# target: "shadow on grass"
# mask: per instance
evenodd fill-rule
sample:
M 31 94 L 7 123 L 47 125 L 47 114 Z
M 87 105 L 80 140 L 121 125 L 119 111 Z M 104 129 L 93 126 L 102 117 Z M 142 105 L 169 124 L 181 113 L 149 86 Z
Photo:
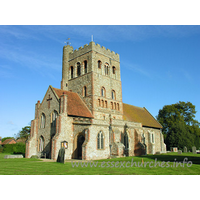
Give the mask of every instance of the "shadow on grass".
M 156 158 L 159 161 L 163 161 L 168 162 L 166 161 L 175 162 L 183 162 L 183 161 L 186 157 L 188 160 L 186 161 L 192 161 L 193 164 L 200 164 L 200 154 L 190 154 L 192 153 L 178 154 L 174 153 L 172 154 L 165 154 L 151 155 L 139 156 L 142 158 L 147 158 L 155 160 Z

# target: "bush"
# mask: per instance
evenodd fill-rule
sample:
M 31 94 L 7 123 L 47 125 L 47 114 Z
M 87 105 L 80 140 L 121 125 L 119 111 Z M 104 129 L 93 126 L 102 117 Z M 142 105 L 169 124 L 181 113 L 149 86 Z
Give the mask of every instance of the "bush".
M 36 155 L 32 155 L 31 158 L 35 158 L 33 159 L 38 158 L 36 159 L 40 158 Z
M 22 143 L 16 143 L 15 145 L 14 143 L 13 149 L 13 153 L 16 154 L 23 154 L 25 157 L 25 149 L 26 145 Z

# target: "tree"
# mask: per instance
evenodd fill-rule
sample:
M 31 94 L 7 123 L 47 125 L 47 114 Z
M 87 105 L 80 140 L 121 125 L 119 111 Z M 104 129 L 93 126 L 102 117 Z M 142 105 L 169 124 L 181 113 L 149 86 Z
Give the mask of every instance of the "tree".
M 195 107 L 192 103 L 188 102 L 187 103 L 179 101 L 178 103 L 164 106 L 163 109 L 159 110 L 158 117 L 157 115 L 157 120 L 161 123 L 163 127 L 164 138 L 168 149 L 170 149 L 170 147 L 176 146 L 181 149 L 185 146 L 187 146 L 189 150 L 190 149 L 195 145 L 198 149 L 200 146 L 200 126 L 199 128 L 200 123 L 196 120 L 194 119 L 195 117 L 196 112 Z
M 30 134 L 31 127 L 30 126 L 26 126 L 22 128 L 22 129 L 18 134 L 17 138 L 20 139 L 18 138 L 23 138 L 28 139 L 28 137 Z

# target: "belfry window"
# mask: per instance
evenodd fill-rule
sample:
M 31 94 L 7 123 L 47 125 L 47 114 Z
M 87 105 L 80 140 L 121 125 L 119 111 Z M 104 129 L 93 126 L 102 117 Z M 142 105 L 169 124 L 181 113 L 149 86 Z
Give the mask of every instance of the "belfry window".
M 77 76 L 80 76 L 81 74 L 81 67 L 79 61 L 77 64 Z
M 112 68 L 112 73 L 115 74 L 116 68 L 114 65 Z
M 104 67 L 105 71 L 105 75 L 108 75 L 109 73 L 109 68 L 107 63 Z
M 113 100 L 115 100 L 116 99 L 116 95 L 114 90 L 113 89 L 111 95 Z
M 85 85 L 83 88 L 83 97 L 86 97 L 87 95 L 87 87 Z
M 98 69 L 101 69 L 101 62 L 102 61 L 98 60 Z
M 84 73 L 87 73 L 87 60 L 85 60 L 84 63 Z
M 104 138 L 103 133 L 101 130 L 98 134 L 97 139 L 97 149 L 103 149 L 104 147 Z
M 42 113 L 40 120 L 40 128 L 45 128 L 46 118 L 44 113 Z
M 101 89 L 101 96 L 104 97 L 105 97 L 105 88 L 103 86 Z
M 73 77 L 73 66 L 70 67 L 71 75 L 71 80 Z

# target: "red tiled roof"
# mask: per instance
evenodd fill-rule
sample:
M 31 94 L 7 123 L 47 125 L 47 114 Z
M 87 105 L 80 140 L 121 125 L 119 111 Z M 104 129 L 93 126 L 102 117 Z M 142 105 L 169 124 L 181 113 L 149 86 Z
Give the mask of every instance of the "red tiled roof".
M 25 144 L 26 142 L 26 138 L 20 138 L 16 140 L 16 143 L 24 143 Z
M 6 139 L 3 143 L 2 141 L 1 145 L 10 144 L 12 141 L 13 139 L 14 141 L 12 142 L 16 143 L 15 140 L 12 138 L 10 139 Z
M 72 92 L 55 88 L 52 87 L 59 99 L 63 94 L 64 91 L 67 95 L 67 111 L 68 115 L 75 116 L 85 117 L 89 118 L 93 118 L 93 117 L 90 111 L 86 105 L 82 100 L 77 93 Z
M 131 121 L 135 122 L 142 123 L 142 127 L 143 126 L 158 128 L 162 128 L 162 127 L 158 121 L 152 116 L 146 108 L 137 107 L 132 105 L 126 104 L 123 103 L 123 109 L 124 117 L 123 115 L 124 120 Z

